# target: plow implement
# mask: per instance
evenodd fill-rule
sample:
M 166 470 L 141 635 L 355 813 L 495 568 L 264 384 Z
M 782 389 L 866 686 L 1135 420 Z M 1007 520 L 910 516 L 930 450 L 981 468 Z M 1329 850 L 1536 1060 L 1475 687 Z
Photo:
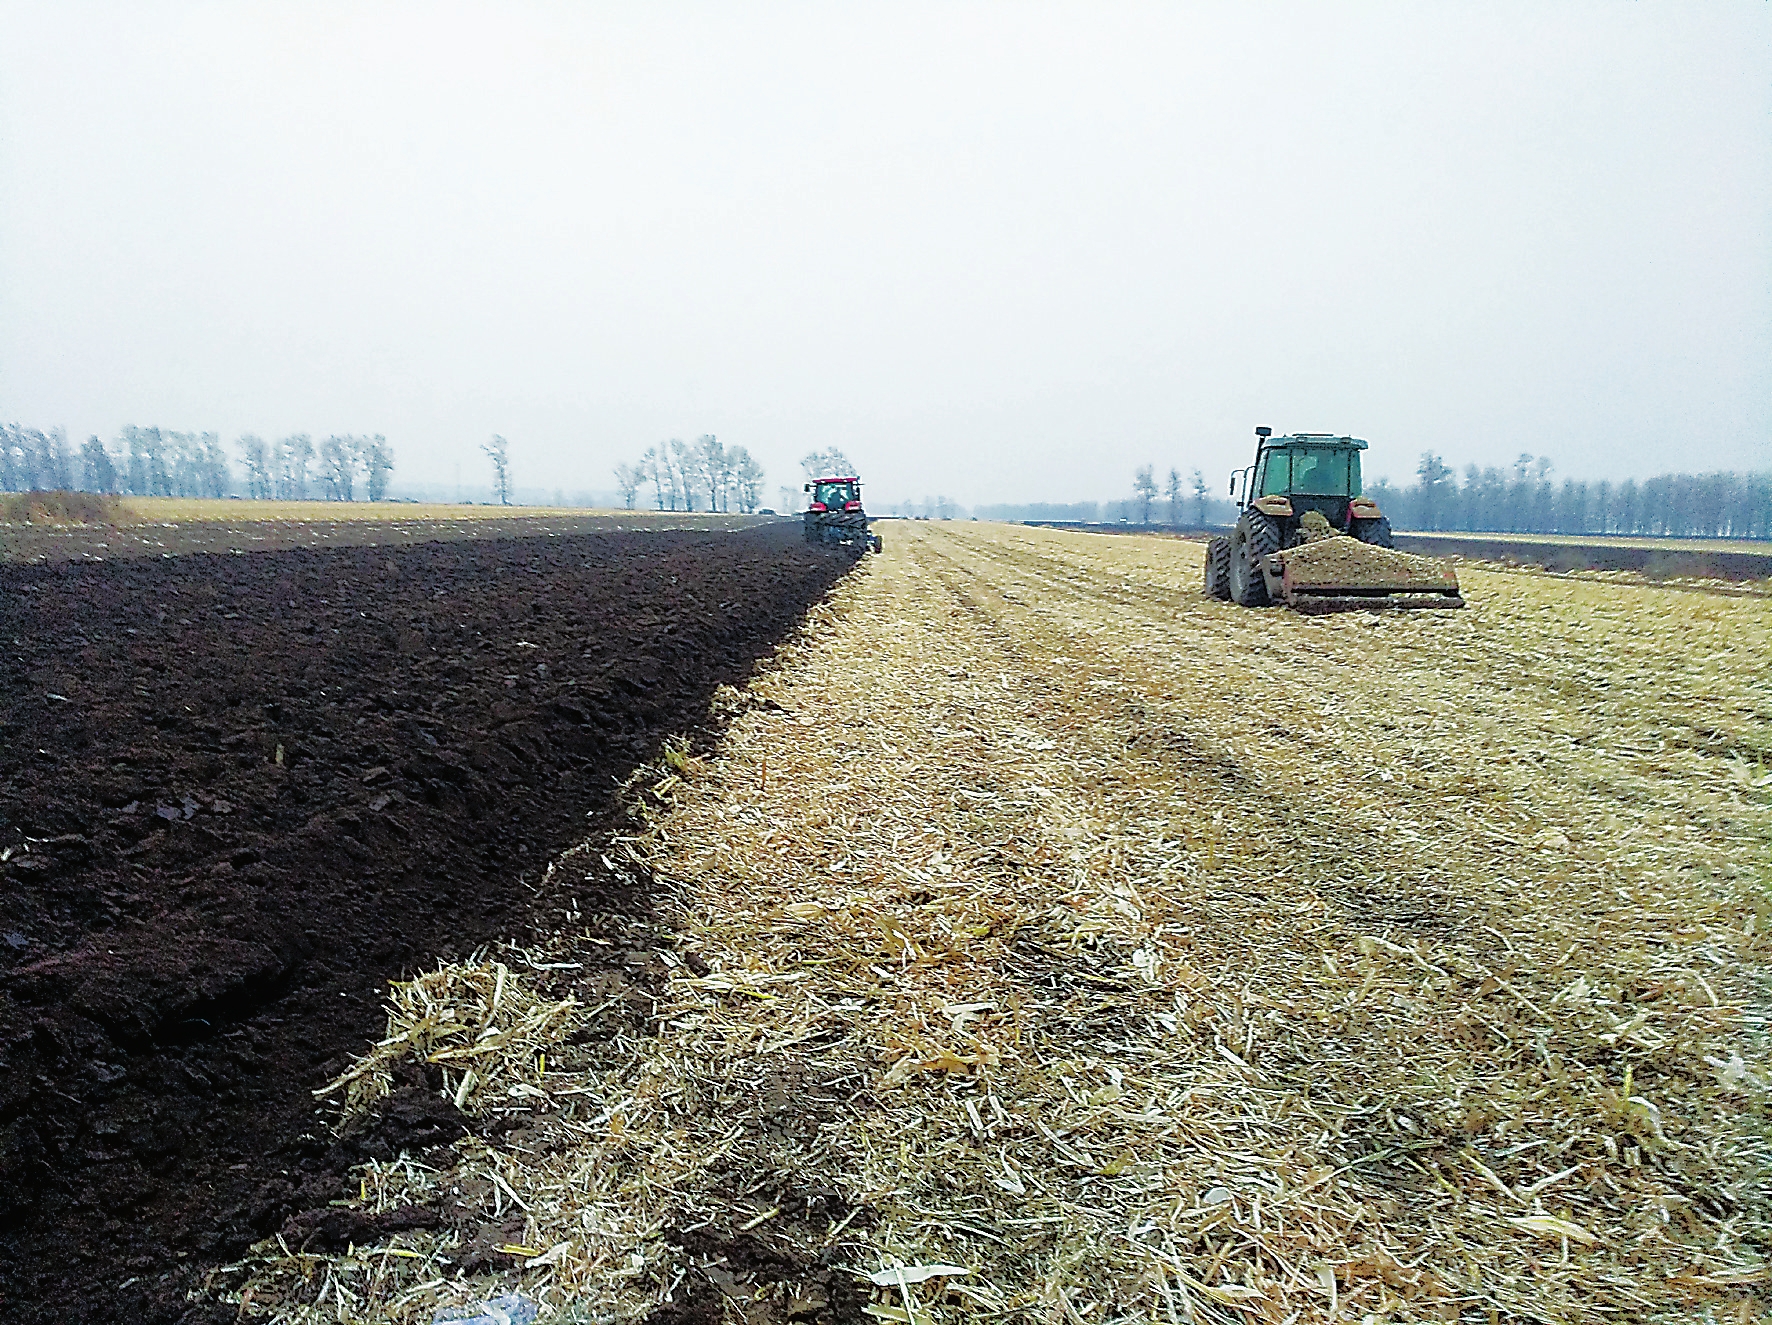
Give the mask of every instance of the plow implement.
M 1367 544 L 1349 536 L 1319 539 L 1263 556 L 1260 565 L 1271 602 L 1282 602 L 1304 614 L 1323 614 L 1353 610 L 1444 610 L 1464 607 L 1455 571 L 1448 563 Z

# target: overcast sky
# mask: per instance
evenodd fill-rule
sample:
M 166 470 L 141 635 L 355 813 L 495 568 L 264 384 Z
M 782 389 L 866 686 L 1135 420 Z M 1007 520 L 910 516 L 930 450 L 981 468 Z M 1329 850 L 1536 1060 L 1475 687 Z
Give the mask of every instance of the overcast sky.
M 396 446 L 400 480 L 483 481 L 479 442 L 505 433 L 522 486 L 610 488 L 610 468 L 657 439 L 709 432 L 750 447 L 780 484 L 810 447 L 841 445 L 884 500 L 946 492 L 965 502 L 1118 498 L 1140 462 L 1222 475 L 1247 457 L 1254 424 L 1368 437 L 1368 473 L 1407 476 L 1424 447 L 1460 466 L 1549 453 L 1561 474 L 1595 477 L 1772 464 L 1772 5 L 1756 0 L 1667 3 L 873 5 L 18 4 L 0 0 L 0 418 L 112 437 L 126 422 L 236 434 L 383 432 Z

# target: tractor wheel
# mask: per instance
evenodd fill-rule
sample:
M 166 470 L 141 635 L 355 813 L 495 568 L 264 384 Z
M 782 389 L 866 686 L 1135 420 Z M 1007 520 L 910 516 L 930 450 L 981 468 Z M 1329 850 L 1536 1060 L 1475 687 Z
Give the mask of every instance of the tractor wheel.
M 876 554 L 883 552 L 883 541 L 881 537 L 877 535 L 873 535 L 870 540 L 872 551 Z
M 1260 568 L 1261 558 L 1280 549 L 1281 533 L 1278 522 L 1258 512 L 1247 511 L 1233 532 L 1229 571 L 1231 598 L 1244 607 L 1260 607 L 1269 605 L 1267 586 Z
M 1223 536 L 1215 536 L 1208 540 L 1205 562 L 1205 591 L 1210 597 L 1220 600 L 1229 600 L 1231 596 L 1229 576 L 1230 542 Z
M 1351 521 L 1351 532 L 1357 540 L 1368 544 L 1385 548 L 1394 548 L 1389 517 L 1380 516 L 1373 519 Z

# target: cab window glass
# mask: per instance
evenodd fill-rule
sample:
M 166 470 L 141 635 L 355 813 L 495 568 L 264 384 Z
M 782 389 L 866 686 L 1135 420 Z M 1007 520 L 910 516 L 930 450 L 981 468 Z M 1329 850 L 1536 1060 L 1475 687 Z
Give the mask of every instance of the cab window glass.
M 1290 486 L 1290 471 L 1291 453 L 1284 450 L 1268 451 L 1258 481 L 1257 496 L 1283 495 L 1292 490 Z
M 1358 491 L 1357 463 L 1354 451 L 1311 448 L 1296 453 L 1292 466 L 1292 492 L 1309 495 L 1348 496 Z
M 857 499 L 856 486 L 849 484 L 817 484 L 815 491 L 815 500 L 833 509 L 841 508 L 845 503 Z

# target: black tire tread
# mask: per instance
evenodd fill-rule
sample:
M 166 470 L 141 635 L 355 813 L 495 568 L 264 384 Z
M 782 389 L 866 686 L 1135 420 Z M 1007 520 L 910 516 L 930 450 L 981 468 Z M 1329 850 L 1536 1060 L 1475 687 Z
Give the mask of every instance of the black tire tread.
M 1208 540 L 1205 562 L 1205 590 L 1209 597 L 1228 602 L 1231 596 L 1229 577 L 1230 540 L 1223 536 L 1215 536 Z
M 1386 548 L 1394 548 L 1391 524 L 1389 518 L 1382 515 L 1373 519 L 1365 520 L 1355 520 L 1351 522 L 1351 531 L 1356 539 L 1370 545 Z
M 1279 524 L 1271 518 L 1256 512 L 1247 512 L 1244 517 L 1246 524 L 1246 557 L 1248 572 L 1244 587 L 1245 591 L 1237 600 L 1243 607 L 1266 607 L 1270 601 L 1265 580 L 1260 569 L 1261 558 L 1280 549 L 1281 535 Z

